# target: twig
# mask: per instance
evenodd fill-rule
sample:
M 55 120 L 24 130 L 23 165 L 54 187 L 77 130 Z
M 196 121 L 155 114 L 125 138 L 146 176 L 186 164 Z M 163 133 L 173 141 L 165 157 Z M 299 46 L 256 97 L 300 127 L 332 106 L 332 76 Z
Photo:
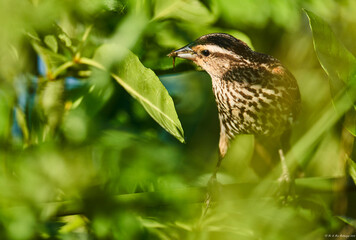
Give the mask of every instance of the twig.
M 129 194 L 118 195 L 113 197 L 115 204 L 125 207 L 131 207 L 136 209 L 161 207 L 170 207 L 173 203 L 186 204 L 203 203 L 206 195 L 206 187 L 193 187 L 195 188 L 174 189 L 167 191 L 148 192 Z M 305 196 L 324 194 L 332 194 L 344 192 L 349 192 L 356 193 L 356 188 L 352 181 L 348 181 L 344 176 L 339 178 L 306 178 L 296 179 L 296 195 Z M 273 193 L 271 191 L 270 195 L 261 195 L 255 194 L 254 190 L 262 184 L 266 184 L 266 188 L 279 186 L 279 181 L 262 181 L 264 182 L 240 183 L 223 185 L 221 188 L 221 194 L 229 196 L 232 199 L 244 199 L 264 197 L 273 197 Z M 83 210 L 78 202 L 74 201 L 65 201 L 63 202 L 58 202 L 46 203 L 45 206 L 51 207 L 56 206 L 58 210 L 57 212 L 57 216 L 61 216 L 77 214 L 83 214 Z M 89 201 L 93 201 L 93 199 L 82 199 L 81 202 Z M 95 201 L 99 201 L 101 199 L 95 199 Z

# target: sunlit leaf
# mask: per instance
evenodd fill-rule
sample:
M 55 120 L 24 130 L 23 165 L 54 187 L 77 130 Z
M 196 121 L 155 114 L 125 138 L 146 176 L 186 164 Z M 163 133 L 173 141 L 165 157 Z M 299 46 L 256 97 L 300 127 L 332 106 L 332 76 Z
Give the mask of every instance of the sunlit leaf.
M 212 23 L 215 19 L 216 16 L 210 12 L 202 2 L 197 0 L 187 0 L 183 1 L 181 0 L 167 1 L 161 0 L 157 0 L 155 5 L 155 9 L 154 20 L 163 19 L 173 18 L 193 23 L 202 24 Z
M 40 95 L 40 100 L 43 114 L 44 114 L 47 123 L 43 138 L 45 139 L 48 133 L 52 133 L 59 125 L 61 123 L 64 111 L 64 104 L 63 100 L 64 88 L 64 78 L 56 81 L 48 81 L 45 85 Z
M 60 42 L 67 48 L 73 50 L 73 44 L 72 40 L 64 30 L 59 25 L 55 25 L 56 36 L 58 37 L 59 42 Z
M 356 63 L 356 59 L 343 45 L 333 32 L 331 28 L 326 22 L 311 11 L 305 10 L 309 19 L 311 30 L 312 28 L 314 47 L 320 63 L 324 70 L 328 75 L 330 79 L 330 86 L 332 95 L 334 99 L 348 84 L 355 84 Z M 356 134 L 355 129 L 355 121 L 347 121 L 344 126 L 354 135 Z M 352 109 L 348 114 L 350 115 L 349 119 L 355 119 L 355 109 Z M 349 101 L 354 105 L 352 96 Z M 351 97 L 353 92 L 348 92 Z
M 350 218 L 351 217 L 342 216 L 338 216 L 338 218 L 347 224 L 353 227 L 354 228 L 356 228 L 356 219 Z
M 110 69 L 110 65 L 112 64 L 113 73 L 112 75 L 115 80 L 140 103 L 151 116 L 154 119 L 166 130 L 182 142 L 184 142 L 183 131 L 181 124 L 176 113 L 173 101 L 165 88 L 153 71 L 143 66 L 137 56 L 115 44 L 107 44 L 100 47 L 97 51 L 94 58 L 97 61 Z
M 313 35 L 314 47 L 318 57 L 320 63 L 325 71 L 331 79 L 333 84 L 337 85 L 336 81 L 341 80 L 347 82 L 349 78 L 354 71 L 356 66 L 356 59 L 344 46 L 336 36 L 329 25 L 322 19 L 312 12 L 307 10 L 305 10 L 309 18 L 310 24 L 312 31 Z
M 139 219 L 144 227 L 151 228 L 167 228 L 167 226 L 153 219 L 143 218 L 141 218 Z
M 129 14 L 126 16 L 116 30 L 113 36 L 111 37 L 110 42 L 119 45 L 123 48 L 131 49 L 139 39 L 146 27 L 149 22 L 149 20 L 144 11 L 141 12 Z M 135 26 L 134 28 L 132 27 Z
M 52 35 L 47 35 L 46 37 L 45 35 L 44 41 L 47 46 L 55 53 L 57 53 L 58 49 L 58 44 L 56 38 Z
M 354 108 L 350 109 L 349 112 L 346 113 L 344 125 L 347 130 L 354 136 L 356 136 L 356 111 L 355 107 L 356 107 L 355 105 Z
M 43 46 L 42 45 L 40 42 L 36 41 L 32 41 L 33 48 L 34 48 L 38 55 L 42 58 L 45 63 L 47 70 L 47 71 L 51 71 L 51 72 L 55 70 L 55 68 L 68 61 L 68 58 L 60 54 L 58 54 Z
M 356 186 L 356 164 L 352 159 L 348 159 L 348 171 L 353 180 Z
M 125 7 L 123 3 L 119 1 L 113 0 L 108 0 L 104 1 L 104 3 L 105 7 L 112 11 L 117 10 L 118 12 L 123 10 Z
M 19 125 L 23 135 L 23 137 L 26 143 L 28 142 L 29 138 L 29 133 L 27 124 L 26 117 L 24 113 L 20 108 L 16 107 L 15 110 L 16 114 L 16 118 L 17 122 Z
M 0 139 L 6 139 L 9 132 L 10 122 L 9 120 L 8 122 L 8 116 L 10 115 L 11 111 L 11 107 L 10 103 L 12 102 L 12 96 L 6 92 L 2 89 L 0 91 Z
M 85 226 L 86 222 L 84 217 L 79 215 L 75 215 L 71 216 L 66 216 L 62 218 L 62 221 L 66 224 L 62 226 L 59 231 L 61 233 L 68 233 L 77 230 L 78 228 L 82 228 Z

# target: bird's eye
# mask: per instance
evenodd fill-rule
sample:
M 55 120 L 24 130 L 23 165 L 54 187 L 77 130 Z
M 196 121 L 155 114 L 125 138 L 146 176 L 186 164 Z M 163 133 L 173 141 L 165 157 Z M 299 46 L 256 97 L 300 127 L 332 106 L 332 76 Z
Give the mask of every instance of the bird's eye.
M 209 56 L 210 54 L 209 50 L 203 50 L 202 49 L 201 54 L 205 56 Z

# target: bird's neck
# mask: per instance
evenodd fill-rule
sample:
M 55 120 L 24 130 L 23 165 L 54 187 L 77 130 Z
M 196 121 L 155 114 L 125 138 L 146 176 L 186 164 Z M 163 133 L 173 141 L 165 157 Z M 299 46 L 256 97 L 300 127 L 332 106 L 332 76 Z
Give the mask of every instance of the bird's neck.
M 219 108 L 225 106 L 219 106 L 219 105 L 223 104 L 224 105 L 227 99 L 225 99 L 226 96 L 230 94 L 229 89 L 231 89 L 231 84 L 237 84 L 235 83 L 229 82 L 225 80 L 221 77 L 216 77 L 212 76 L 212 88 L 215 98 Z

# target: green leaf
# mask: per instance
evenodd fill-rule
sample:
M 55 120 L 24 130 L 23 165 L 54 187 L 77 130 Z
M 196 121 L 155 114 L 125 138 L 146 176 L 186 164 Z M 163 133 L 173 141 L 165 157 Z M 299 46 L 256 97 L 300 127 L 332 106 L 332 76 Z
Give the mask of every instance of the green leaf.
M 356 137 L 356 110 L 354 105 L 354 108 L 351 109 L 346 113 L 344 123 L 345 128 L 354 136 Z
M 338 216 L 338 218 L 347 224 L 353 227 L 354 228 L 356 228 L 356 219 L 350 218 L 351 217 L 342 216 Z
M 355 84 L 356 72 L 356 58 L 346 49 L 333 32 L 330 26 L 322 19 L 310 11 L 304 10 L 308 16 L 313 35 L 313 41 L 315 50 L 320 63 L 324 70 L 330 78 L 330 84 L 331 92 L 334 102 L 336 96 L 342 91 L 347 88 L 352 84 Z M 345 121 L 345 128 L 348 129 L 351 134 L 356 135 L 355 120 L 356 112 L 353 107 L 348 113 L 348 119 L 353 119 L 350 121 Z M 355 99 L 352 92 L 348 91 L 350 106 L 354 105 Z
M 42 91 L 40 93 L 40 102 L 44 116 L 46 119 L 46 123 L 45 130 L 43 134 L 43 139 L 46 139 L 47 135 L 52 136 L 54 134 L 55 130 L 61 123 L 64 112 L 64 98 L 63 100 L 64 92 L 64 79 L 60 79 L 55 81 L 47 81 L 43 87 Z
M 154 15 L 153 20 L 169 19 L 171 18 L 178 19 L 181 21 L 192 23 L 205 26 L 215 21 L 216 20 L 216 16 L 210 12 L 202 2 L 198 0 L 184 0 L 186 1 L 178 0 L 169 1 L 161 0 L 155 1 Z
M 349 175 L 351 176 L 356 186 L 356 164 L 352 159 L 348 159 L 347 163 L 347 167 Z
M 329 25 L 322 19 L 310 11 L 305 10 L 309 19 L 311 30 L 312 28 L 314 47 L 318 58 L 321 65 L 325 71 L 329 76 L 333 82 L 338 80 L 342 80 L 343 82 L 347 83 L 349 79 L 354 72 L 356 67 L 356 60 L 354 56 L 345 48 L 343 44 L 339 41 Z
M 47 71 L 53 72 L 56 68 L 69 60 L 69 59 L 62 55 L 56 53 L 50 50 L 43 46 L 42 46 L 41 42 L 33 40 L 32 43 L 32 45 L 34 49 L 37 53 L 43 60 L 47 68 Z
M 175 109 L 173 101 L 168 92 L 153 71 L 143 66 L 136 55 L 129 51 L 124 49 L 116 44 L 105 44 L 98 49 L 95 54 L 94 60 L 105 66 L 108 69 L 112 69 L 112 76 L 124 89 L 142 105 L 152 118 L 166 130 L 182 142 L 184 142 L 183 130 Z
M 144 227 L 149 228 L 167 228 L 168 226 L 161 223 L 153 219 L 145 218 L 139 218 L 140 221 Z
M 0 141 L 2 140 L 9 139 L 8 135 L 10 134 L 11 128 L 11 121 L 9 121 L 8 116 L 10 116 L 12 111 L 12 107 L 11 103 L 13 103 L 14 102 L 13 97 L 9 92 L 7 88 L 3 87 L 0 90 Z
M 19 126 L 22 132 L 24 141 L 27 145 L 29 141 L 29 131 L 27 125 L 26 117 L 24 112 L 18 107 L 15 107 L 16 119 Z
M 200 0 L 201 3 L 210 11 L 211 11 L 211 1 L 209 0 Z
M 55 53 L 57 53 L 58 49 L 58 44 L 56 38 L 52 35 L 47 35 L 46 37 L 45 35 L 44 41 L 47 46 Z
M 83 217 L 79 215 L 74 215 L 70 216 L 66 216 L 61 218 L 62 222 L 66 225 L 64 225 L 59 229 L 59 233 L 64 234 L 72 232 L 80 228 L 85 226 L 86 224 L 84 217 Z
M 73 44 L 72 40 L 64 30 L 57 24 L 55 24 L 55 30 L 56 34 L 54 34 L 58 37 L 58 41 L 62 43 L 66 48 L 73 50 Z

